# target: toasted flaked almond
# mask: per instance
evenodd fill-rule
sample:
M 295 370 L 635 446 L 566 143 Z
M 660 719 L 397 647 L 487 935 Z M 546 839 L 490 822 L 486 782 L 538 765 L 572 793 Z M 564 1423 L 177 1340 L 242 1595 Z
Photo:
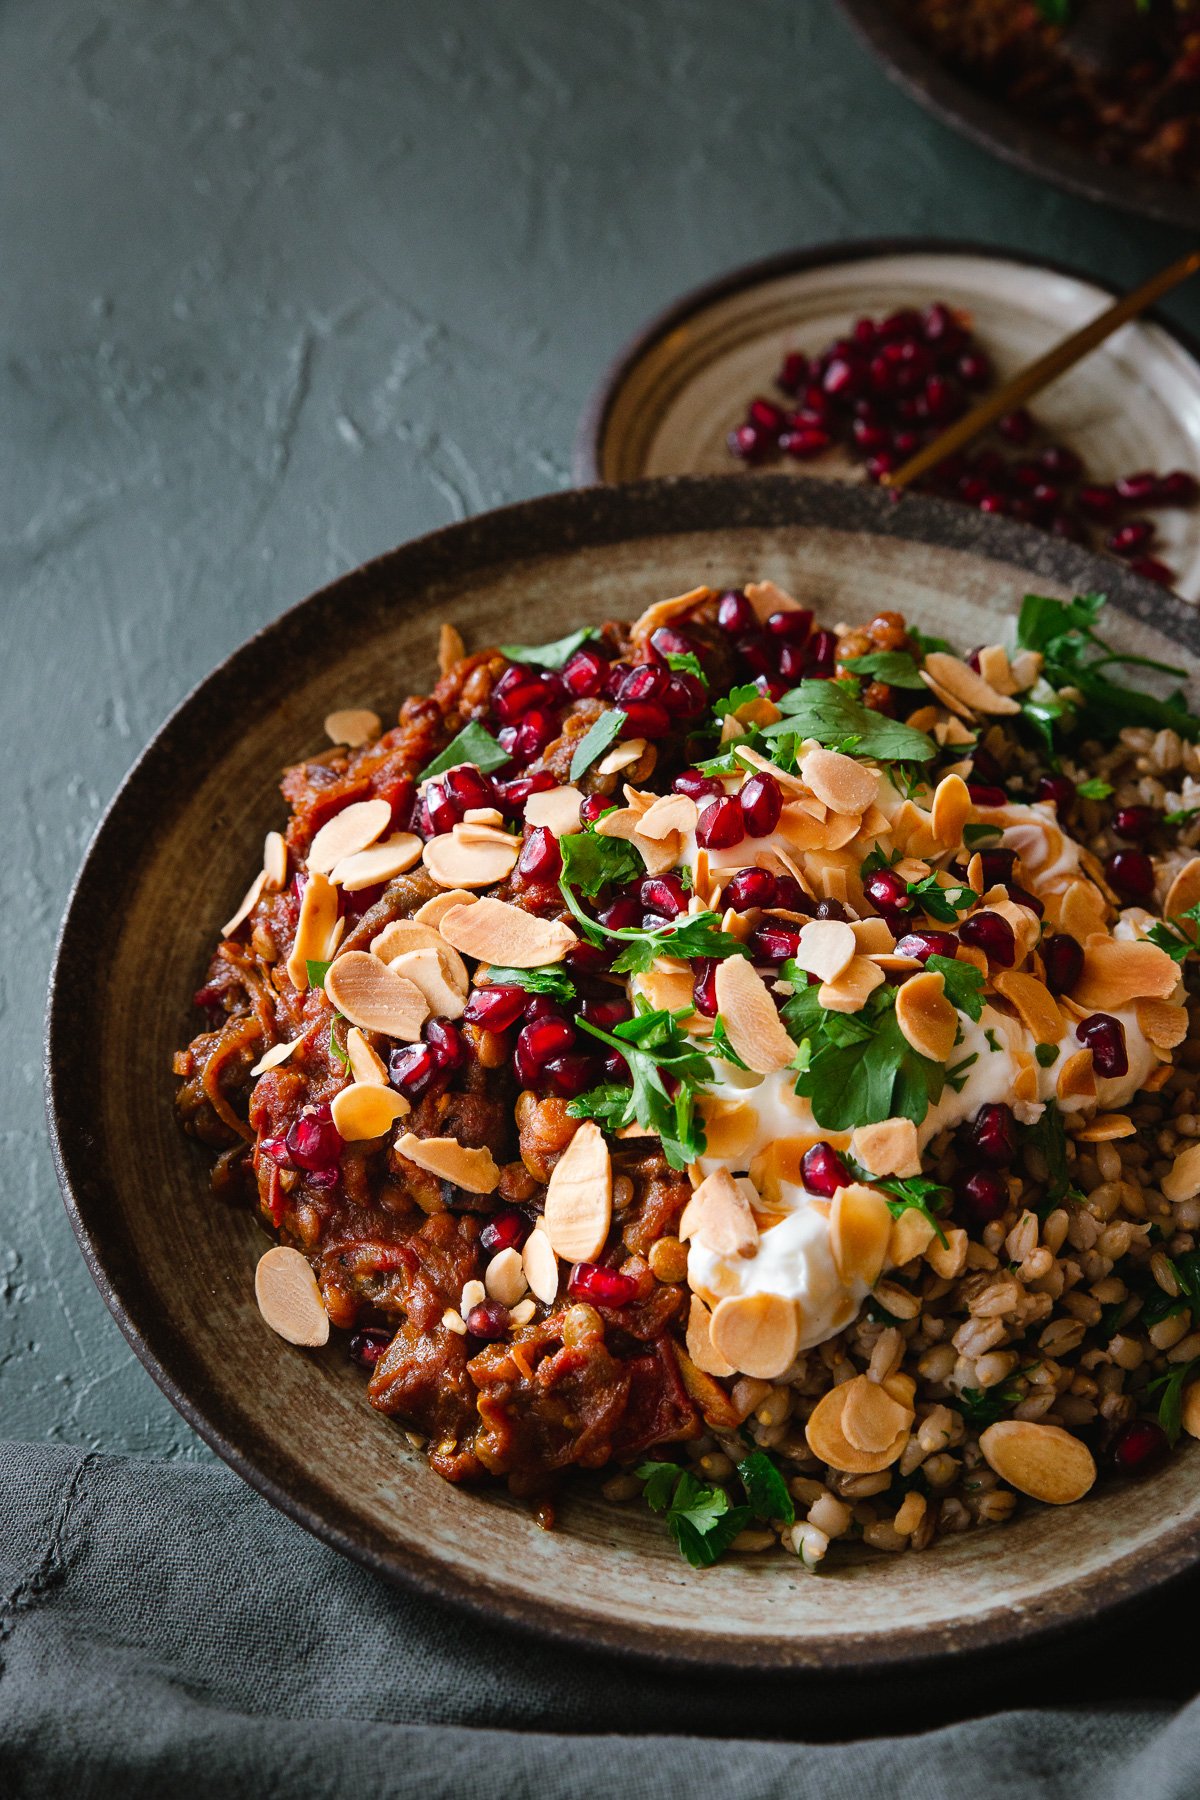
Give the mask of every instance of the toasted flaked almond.
M 1184 1387 L 1181 1398 L 1181 1423 L 1184 1430 L 1194 1438 L 1200 1438 L 1200 1381 L 1193 1381 Z
M 450 833 L 430 838 L 424 845 L 422 860 L 433 879 L 441 886 L 448 888 L 475 888 L 496 885 L 511 873 L 520 851 L 520 839 L 502 834 L 473 841 L 463 833 L 486 832 L 488 828 L 467 827 L 459 822 Z
M 888 1242 L 887 1261 L 895 1267 L 899 1267 L 919 1256 L 923 1255 L 936 1236 L 935 1227 L 929 1218 L 916 1208 L 908 1208 L 893 1222 Z
M 1187 1036 L 1189 1024 L 1186 1007 L 1159 1000 L 1138 1000 L 1135 1010 L 1138 1026 L 1149 1042 L 1160 1048 L 1170 1050 L 1179 1045 Z
M 873 1455 L 887 1450 L 899 1434 L 910 1430 L 914 1419 L 913 1410 L 900 1402 L 875 1381 L 860 1377 L 849 1381 L 840 1419 L 842 1433 L 852 1447 Z
M 331 881 L 351 894 L 387 882 L 415 866 L 422 854 L 422 839 L 413 833 L 403 832 L 394 834 L 377 844 L 340 860 L 331 871 Z
M 801 1314 L 796 1301 L 775 1294 L 754 1293 L 727 1297 L 721 1300 L 712 1314 L 710 1336 L 712 1348 L 738 1372 L 770 1381 L 783 1374 L 795 1359 L 799 1344 Z
M 990 715 L 1006 715 L 1019 713 L 1019 704 L 1008 695 L 1000 693 L 964 661 L 947 652 L 931 651 L 926 655 L 924 668 L 939 686 L 972 712 Z
M 430 1013 L 424 994 L 410 981 L 406 980 L 377 958 L 364 952 L 349 951 L 332 963 L 325 976 L 325 991 L 332 1005 L 360 1028 L 378 1031 L 389 1037 L 409 1042 L 417 1042 L 422 1024 Z
M 551 1173 L 546 1195 L 542 1225 L 556 1254 L 571 1262 L 594 1262 L 603 1248 L 611 1225 L 612 1193 L 612 1171 L 610 1154 L 602 1132 L 593 1121 L 582 1123 Z
M 413 922 L 428 926 L 435 930 L 439 929 L 441 920 L 452 908 L 459 905 L 466 906 L 477 903 L 479 897 L 466 889 L 458 888 L 437 893 L 418 908 L 412 916 Z
M 1058 928 L 1084 944 L 1093 933 L 1104 931 L 1107 914 L 1105 898 L 1091 881 L 1077 880 L 1069 884 L 1059 899 L 1057 920 Z
M 639 763 L 647 749 L 646 739 L 635 738 L 619 743 L 606 753 L 597 765 L 597 774 L 604 776 L 616 774 Z
M 735 744 L 733 752 L 737 760 L 763 772 L 770 773 L 785 790 L 801 794 L 808 792 L 802 777 L 793 772 L 785 771 L 760 752 L 744 745 Z
M 1011 696 L 1016 690 L 1008 652 L 1002 645 L 992 644 L 981 648 L 977 653 L 978 671 L 982 678 L 999 694 Z
M 1136 1128 L 1128 1116 L 1122 1113 L 1098 1113 L 1074 1134 L 1080 1142 L 1108 1142 L 1136 1135 Z
M 358 747 L 378 737 L 382 730 L 381 718 L 373 710 L 363 708 L 337 710 L 327 715 L 324 721 L 324 730 L 333 744 L 343 744 L 349 747 Z
M 893 816 L 889 827 L 893 841 L 909 858 L 924 858 L 942 853 L 943 848 L 933 830 L 930 815 L 911 800 L 905 800 Z M 905 879 L 920 879 L 907 873 Z
M 325 960 L 338 919 L 338 892 L 322 873 L 310 873 L 304 889 L 293 947 L 286 964 L 287 975 L 296 991 L 305 991 L 308 985 L 307 962 Z
M 1177 1154 L 1170 1170 L 1161 1183 L 1162 1194 L 1172 1205 L 1195 1198 L 1200 1192 L 1200 1142 L 1193 1142 Z
M 496 807 L 480 807 L 468 808 L 463 815 L 463 822 L 472 825 L 485 825 L 499 830 L 504 824 L 504 814 Z
M 705 1178 L 693 1193 L 680 1218 L 678 1236 L 683 1241 L 696 1238 L 717 1255 L 746 1257 L 753 1255 L 759 1244 L 759 1231 L 748 1199 L 725 1169 L 719 1169 Z
M 951 1280 L 959 1275 L 965 1267 L 969 1241 L 967 1232 L 963 1228 L 945 1225 L 942 1229 L 947 1242 L 944 1246 L 936 1237 L 925 1251 L 925 1259 L 938 1275 Z
M 987 909 L 1002 917 L 1013 931 L 1018 965 L 1030 956 L 1040 941 L 1041 933 L 1041 921 L 1037 914 L 1030 908 L 1005 897 L 989 901 Z
M 381 798 L 351 803 L 321 827 L 312 840 L 307 857 L 308 870 L 328 874 L 340 862 L 366 849 L 378 839 L 391 822 L 391 805 Z
M 699 1095 L 697 1105 L 705 1126 L 707 1155 L 725 1158 L 744 1156 L 749 1150 L 757 1134 L 758 1120 L 756 1111 L 750 1103 L 722 1099 L 713 1095 Z
M 952 714 L 947 720 L 937 723 L 932 730 L 939 745 L 951 748 L 975 744 L 976 736 L 972 729 L 956 715 Z
M 459 1310 L 464 1316 L 472 1310 L 475 1306 L 483 1303 L 487 1296 L 483 1282 L 477 1279 L 471 1279 L 464 1284 L 459 1301 Z
M 288 849 L 284 838 L 278 831 L 269 831 L 265 836 L 263 852 L 263 870 L 265 891 L 278 892 L 286 885 L 288 870 Z
M 453 835 L 461 845 L 493 845 L 503 849 L 509 849 L 515 844 L 519 853 L 521 838 L 491 823 L 473 822 L 465 818 L 453 828 Z M 489 812 L 493 809 L 473 809 Z
M 986 979 L 989 974 L 989 964 L 985 953 L 977 946 L 965 944 L 960 939 L 957 954 L 958 960 L 966 962 L 977 969 Z
M 944 976 L 933 971 L 925 970 L 903 981 L 896 992 L 895 1014 L 899 1030 L 913 1049 L 934 1062 L 945 1063 L 950 1059 L 958 1032 L 958 1014 L 945 995 Z
M 255 1272 L 255 1296 L 261 1316 L 271 1329 L 290 1343 L 305 1347 L 320 1347 L 328 1341 L 330 1324 L 313 1271 L 304 1255 L 295 1248 L 277 1245 L 266 1252 L 258 1261 Z
M 700 586 L 680 595 L 659 601 L 647 608 L 631 626 L 630 636 L 636 643 L 649 638 L 655 630 L 675 619 L 693 612 L 714 595 L 714 590 L 708 587 Z
M 856 1012 L 864 1006 L 871 993 L 885 980 L 882 970 L 868 957 L 856 954 L 835 982 L 822 982 L 818 995 L 820 1005 L 827 1010 L 848 1013 Z
M 835 981 L 848 967 L 857 952 L 856 934 L 848 922 L 819 919 L 810 922 L 801 929 L 794 959 L 800 968 L 824 982 Z
M 558 1261 L 549 1238 L 543 1229 L 535 1227 L 526 1241 L 522 1253 L 523 1268 L 529 1288 L 539 1301 L 550 1306 L 557 1297 L 559 1285 L 559 1272 Z
M 658 840 L 664 839 L 671 833 L 685 833 L 693 830 L 697 821 L 698 813 L 695 801 L 685 794 L 668 794 L 657 799 L 642 815 L 639 829 L 642 836 Z
M 761 625 L 774 613 L 802 610 L 801 605 L 785 590 L 769 579 L 747 584 L 744 591 Z
M 800 774 L 814 794 L 835 813 L 860 815 L 876 798 L 879 788 L 879 773 L 848 755 L 822 748 L 814 748 L 805 753 L 799 761 Z
M 404 1116 L 411 1110 L 409 1102 L 391 1087 L 372 1081 L 368 1083 L 354 1083 L 340 1091 L 330 1103 L 333 1122 L 342 1138 L 349 1142 L 379 1138 L 388 1131 L 397 1118 Z
M 909 972 L 916 972 L 922 967 L 920 959 L 893 951 L 873 954 L 870 959 L 885 975 L 898 974 L 903 975 Z
M 860 1183 L 850 1183 L 835 1192 L 830 1211 L 830 1247 L 839 1276 L 847 1285 L 858 1279 L 872 1287 L 882 1271 L 892 1226 L 892 1217 L 883 1196 L 875 1189 Z
M 642 816 L 648 816 L 649 809 L 640 809 L 630 806 L 603 815 L 594 828 L 599 835 L 625 839 L 637 849 L 649 874 L 664 874 L 675 868 L 682 856 L 682 838 L 678 832 L 671 831 L 661 838 L 647 837 L 640 828 Z
M 796 1053 L 796 1048 L 789 1037 L 765 983 L 748 960 L 739 955 L 717 963 L 715 981 L 717 1006 L 724 1019 L 730 1042 L 747 1067 L 760 1074 L 787 1067 Z
M 835 899 L 844 904 L 849 900 L 849 872 L 843 868 L 830 867 L 822 870 L 819 875 L 818 884 L 824 898 Z
M 825 820 L 814 817 L 812 811 L 801 802 L 784 804 L 776 829 L 794 851 L 804 851 L 825 849 L 828 838 L 828 830 Z
M 1023 650 L 1010 659 L 1011 671 L 1015 692 L 1024 692 L 1035 684 L 1041 673 L 1045 659 L 1040 651 Z
M 927 669 L 921 669 L 919 673 L 922 681 L 938 702 L 952 714 L 963 720 L 973 724 L 976 716 L 970 708 L 953 694 L 950 690 L 941 685 Z
M 413 1163 L 469 1192 L 491 1194 L 499 1183 L 499 1172 L 490 1149 L 464 1146 L 455 1137 L 421 1138 L 407 1132 L 395 1141 L 395 1149 Z
M 258 873 L 234 914 L 221 928 L 221 935 L 226 938 L 231 937 L 256 906 L 265 888 L 267 878 L 265 870 Z
M 940 723 L 938 709 L 930 704 L 924 704 L 908 715 L 905 721 L 911 728 L 930 735 L 939 729 Z
M 529 1285 L 524 1269 L 521 1253 L 512 1246 L 500 1251 L 488 1261 L 484 1277 L 485 1287 L 489 1296 L 507 1307 L 514 1307 L 526 1293 Z
M 718 1378 L 725 1378 L 737 1372 L 734 1368 L 716 1349 L 712 1342 L 711 1333 L 712 1314 L 699 1295 L 692 1294 L 686 1332 L 686 1346 L 688 1355 L 699 1369 Z
M 578 941 L 574 932 L 562 922 L 541 919 L 517 906 L 489 896 L 446 910 L 438 926 L 443 939 L 456 949 L 479 960 L 504 967 L 533 968 L 557 964 Z
M 1029 1421 L 1010 1419 L 994 1423 L 980 1434 L 979 1446 L 988 1464 L 1009 1485 L 1032 1498 L 1052 1505 L 1069 1504 L 1085 1496 L 1096 1479 L 1096 1466 L 1087 1446 L 1060 1427 Z
M 442 622 L 439 632 L 438 653 L 439 673 L 443 676 L 449 673 L 465 654 L 465 645 L 461 634 L 455 626 L 448 622 Z
M 653 1008 L 673 1012 L 683 1009 L 692 1012 L 694 997 L 694 984 L 691 972 L 652 970 L 638 976 L 638 986 Z
M 1092 1050 L 1084 1048 L 1066 1058 L 1059 1069 L 1056 1082 L 1057 1099 L 1061 1102 L 1073 1099 L 1094 1099 L 1096 1094 L 1096 1083 Z
M 387 1068 L 358 1027 L 353 1025 L 346 1033 L 346 1050 L 354 1080 L 361 1084 L 387 1085 L 389 1080 Z
M 948 774 L 940 781 L 934 793 L 931 815 L 932 830 L 939 841 L 948 847 L 956 847 L 962 840 L 963 830 L 970 816 L 972 805 L 967 785 L 958 774 Z
M 1026 1050 L 1019 1048 L 1012 1052 L 1015 1069 L 1011 1083 L 1011 1092 L 1014 1103 L 1024 1103 L 1032 1106 L 1038 1104 L 1040 1091 L 1038 1068 L 1033 1056 Z M 1030 1121 L 1022 1120 L 1024 1124 Z
M 858 952 L 863 955 L 887 953 L 894 950 L 896 940 L 883 917 L 870 916 L 853 922 L 852 928 Z
M 1170 999 L 1179 981 L 1179 969 L 1167 953 L 1149 942 L 1094 937 L 1085 942 L 1083 972 L 1072 990 L 1072 998 L 1089 1010 L 1118 1010 L 1139 999 Z
M 469 992 L 470 980 L 466 967 L 457 951 L 435 927 L 414 918 L 392 921 L 370 941 L 370 953 L 389 965 L 395 964 L 401 956 L 419 950 L 432 950 L 439 958 L 443 974 L 451 987 L 464 999 Z
M 543 827 L 551 831 L 556 838 L 579 832 L 582 828 L 580 809 L 583 797 L 580 790 L 572 786 L 562 786 L 529 796 L 524 805 L 524 820 L 532 827 Z
M 466 994 L 448 979 L 444 959 L 436 948 L 427 947 L 404 951 L 387 965 L 394 972 L 417 987 L 425 998 L 430 1014 L 435 1017 L 453 1019 L 460 1017 L 466 1006 Z
M 278 1067 L 289 1059 L 303 1040 L 303 1035 L 289 1042 L 280 1042 L 268 1049 L 250 1071 L 251 1077 L 257 1077 L 271 1069 Z
M 996 991 L 1015 1008 L 1022 1022 L 1038 1044 L 1057 1044 L 1064 1034 L 1064 1022 L 1060 1010 L 1045 984 L 1033 976 L 1020 971 L 1006 969 L 994 971 L 991 979 Z
M 886 1120 L 857 1127 L 851 1135 L 852 1153 L 857 1161 L 873 1175 L 909 1177 L 921 1173 L 916 1126 L 909 1118 L 894 1117 Z
M 810 1450 L 823 1462 L 843 1473 L 859 1474 L 879 1472 L 900 1458 L 911 1431 L 906 1423 L 889 1445 L 875 1452 L 866 1451 L 850 1443 L 843 1430 L 843 1416 L 849 1397 L 847 1390 L 867 1379 L 860 1375 L 829 1390 L 818 1403 L 806 1424 L 806 1436 Z
M 1177 919 L 1180 915 L 1200 902 L 1200 857 L 1192 857 L 1175 875 L 1169 887 L 1164 905 L 1164 916 L 1169 919 Z M 1196 935 L 1194 926 L 1191 934 Z
M 1158 1064 L 1146 1077 L 1142 1085 L 1143 1091 L 1152 1093 L 1160 1091 L 1172 1077 L 1174 1071 L 1173 1064 L 1168 1060 Z M 1155 1052 L 1159 1055 L 1166 1055 L 1162 1052 Z

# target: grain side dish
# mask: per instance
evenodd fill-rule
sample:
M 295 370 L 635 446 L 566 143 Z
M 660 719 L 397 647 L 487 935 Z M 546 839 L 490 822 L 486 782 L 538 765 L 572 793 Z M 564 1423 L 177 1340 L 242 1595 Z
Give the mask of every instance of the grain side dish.
M 262 869 L 223 932 L 197 1000 L 207 1024 L 175 1058 L 181 1123 L 214 1151 L 217 1196 L 252 1202 L 276 1243 L 258 1262 L 254 1288 L 264 1322 L 296 1346 L 320 1347 L 336 1327 L 366 1374 L 367 1395 L 450 1482 L 504 1481 L 549 1525 L 567 1472 L 596 1470 L 610 1500 L 649 1504 L 692 1564 L 781 1546 L 812 1568 L 840 1541 L 901 1553 L 1148 1470 L 1200 1427 L 1200 1017 L 1194 988 L 1200 896 L 1200 727 L 1171 671 L 1108 647 L 1101 596 L 1025 599 L 1006 639 L 963 654 L 891 613 L 827 627 L 769 579 L 719 592 L 706 586 L 551 644 L 473 650 L 445 625 L 434 695 L 405 699 L 393 728 L 361 708 L 325 720 L 332 748 L 285 771 L 286 830 L 267 834 Z

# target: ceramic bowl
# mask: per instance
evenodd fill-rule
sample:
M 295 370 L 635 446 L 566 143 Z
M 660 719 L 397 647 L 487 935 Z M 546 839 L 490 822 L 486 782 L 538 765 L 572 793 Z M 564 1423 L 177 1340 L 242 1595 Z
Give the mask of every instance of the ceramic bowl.
M 285 817 L 276 786 L 281 767 L 322 747 L 321 719 L 336 706 L 367 705 L 390 717 L 406 694 L 432 685 L 438 622 L 453 619 L 470 645 L 557 637 L 576 623 L 637 614 L 650 601 L 696 585 L 770 576 L 835 620 L 891 607 L 966 644 L 995 637 L 1024 592 L 1108 588 L 1115 606 L 1111 632 L 1154 654 L 1200 649 L 1200 621 L 1154 588 L 1059 541 L 952 506 L 785 478 L 729 476 L 560 493 L 456 525 L 383 556 L 317 593 L 246 643 L 183 701 L 136 764 L 96 833 L 68 906 L 52 979 L 46 1057 L 51 1136 L 67 1207 L 96 1282 L 135 1350 L 176 1406 L 232 1467 L 310 1530 L 379 1572 L 580 1644 L 612 1646 L 678 1664 L 767 1669 L 869 1669 L 1036 1637 L 1153 1588 L 1198 1559 L 1199 1451 L 1191 1445 L 1150 1482 L 1106 1485 L 1067 1513 L 1031 1507 L 1015 1525 L 955 1538 L 918 1557 L 848 1556 L 815 1580 L 792 1557 L 731 1558 L 706 1573 L 689 1569 L 646 1508 L 605 1504 L 591 1478 L 568 1490 L 553 1534 L 501 1491 L 453 1489 L 431 1473 L 394 1423 L 371 1411 L 342 1333 L 317 1353 L 292 1348 L 265 1328 L 253 1301 L 253 1268 L 267 1241 L 249 1213 L 212 1199 L 208 1155 L 176 1127 L 170 1057 L 196 1029 L 190 1003 L 220 926 L 258 865 L 264 831 Z

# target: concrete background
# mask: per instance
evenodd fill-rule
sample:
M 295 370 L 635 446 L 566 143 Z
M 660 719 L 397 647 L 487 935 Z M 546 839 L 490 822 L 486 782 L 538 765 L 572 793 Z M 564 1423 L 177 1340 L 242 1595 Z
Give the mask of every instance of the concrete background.
M 918 112 L 860 49 L 830 0 L 10 0 L 6 0 L 0 12 L 0 602 L 5 773 L 0 788 L 0 1046 L 0 1432 L 181 1459 L 209 1456 L 138 1365 L 94 1289 L 63 1212 L 45 1141 L 39 1063 L 46 968 L 67 889 L 94 824 L 130 762 L 174 702 L 245 635 L 327 578 L 408 536 L 502 502 L 567 484 L 574 423 L 600 368 L 649 311 L 727 266 L 802 243 L 880 233 L 956 234 L 1062 258 L 1127 285 L 1187 247 L 1178 235 L 1063 196 L 997 163 Z M 1168 308 L 1200 329 L 1200 294 Z

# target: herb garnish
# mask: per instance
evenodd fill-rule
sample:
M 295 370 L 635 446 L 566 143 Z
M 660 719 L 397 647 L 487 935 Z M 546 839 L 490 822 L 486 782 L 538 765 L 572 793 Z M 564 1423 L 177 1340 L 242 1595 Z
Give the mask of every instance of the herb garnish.
M 976 1023 L 981 1019 L 984 1001 L 983 997 L 984 977 L 974 965 L 959 959 L 932 955 L 926 961 L 926 969 L 942 975 L 945 997 L 956 1010 L 963 1013 Z
M 560 639 L 540 646 L 502 645 L 500 649 L 504 655 L 514 661 L 552 669 L 560 669 L 583 644 L 599 635 L 596 627 L 584 627 Z
M 343 1070 L 348 1070 L 350 1066 L 350 1057 L 338 1041 L 335 1028 L 337 1021 L 344 1016 L 337 1012 L 330 1021 L 329 1042 L 330 1050 L 340 1064 Z
M 734 1507 L 725 1488 L 700 1482 L 690 1470 L 671 1462 L 647 1462 L 637 1467 L 635 1474 L 646 1483 L 643 1496 L 653 1512 L 665 1514 L 668 1528 L 679 1550 L 693 1568 L 711 1567 L 752 1519 L 795 1521 L 795 1508 L 782 1477 L 765 1452 L 756 1450 L 736 1466 L 747 1496 L 747 1503 Z
M 937 756 L 937 745 L 929 736 L 863 705 L 857 695 L 858 684 L 854 681 L 807 679 L 782 696 L 778 704 L 783 717 L 778 721 L 762 728 L 760 735 L 767 740 L 789 733 L 814 740 L 826 747 L 853 747 L 849 753 L 883 762 L 926 762 Z
M 876 1176 L 864 1169 L 859 1169 L 860 1179 L 890 1196 L 886 1203 L 893 1217 L 898 1219 L 908 1210 L 917 1210 L 932 1227 L 943 1248 L 948 1248 L 948 1242 L 937 1214 L 944 1212 L 951 1199 L 950 1189 L 924 1176 L 904 1178 Z
M 606 938 L 626 945 L 613 963 L 613 973 L 643 973 L 650 969 L 658 956 L 669 955 L 685 959 L 702 958 L 724 959 L 735 955 L 749 957 L 750 952 L 737 938 L 719 928 L 719 915 L 711 911 L 685 915 L 667 925 L 651 929 L 607 927 L 589 916 L 580 905 L 570 886 L 569 871 L 566 866 L 559 885 L 566 905 L 592 943 L 601 944 Z M 580 834 L 560 840 L 564 846 L 579 841 Z
M 306 959 L 306 970 L 308 986 L 312 988 L 323 988 L 326 974 L 331 965 L 332 959 L 323 961 Z
M 597 717 L 577 745 L 572 756 L 569 773 L 572 782 L 577 781 L 618 737 L 626 721 L 626 713 L 620 709 L 608 709 Z
M 1044 1068 L 1049 1068 L 1057 1061 L 1061 1053 L 1059 1045 L 1048 1043 L 1038 1043 L 1035 1048 L 1035 1056 L 1039 1065 Z
M 566 835 L 558 841 L 563 863 L 562 884 L 575 890 L 584 897 L 594 899 L 607 884 L 624 885 L 643 876 L 645 872 L 643 860 L 633 845 L 626 839 L 604 836 L 591 829 Z
M 1156 922 L 1145 931 L 1147 939 L 1167 953 L 1176 963 L 1182 963 L 1189 953 L 1197 949 L 1197 942 L 1171 922 Z M 1175 917 L 1179 919 L 1191 921 L 1200 926 L 1200 901 L 1196 904 Z
M 1164 814 L 1164 823 L 1173 826 L 1180 826 L 1189 823 L 1200 814 L 1200 807 L 1185 807 Z
M 1062 1113 L 1053 1102 L 1044 1105 L 1041 1116 L 1035 1123 L 1021 1126 L 1022 1140 L 1038 1150 L 1047 1167 L 1048 1177 L 1044 1202 L 1036 1209 L 1042 1218 L 1063 1200 L 1075 1201 L 1083 1198 L 1078 1189 L 1071 1185 L 1067 1155 L 1067 1143 Z
M 673 671 L 692 674 L 701 682 L 706 690 L 709 686 L 708 679 L 698 657 L 693 653 L 668 652 L 666 656 L 667 664 Z
M 1114 791 L 1113 785 L 1099 778 L 1092 778 L 1076 785 L 1076 795 L 1081 798 L 1099 801 L 1110 797 Z
M 763 694 L 755 682 L 737 685 L 726 695 L 713 701 L 713 712 L 719 723 L 727 716 L 736 714 L 739 709 L 755 700 L 763 698 Z
M 658 1138 L 669 1165 L 679 1170 L 705 1153 L 704 1127 L 694 1108 L 696 1087 L 713 1082 L 712 1066 L 693 1040 L 679 1030 L 678 1019 L 686 1015 L 652 1008 L 639 996 L 635 996 L 636 1016 L 615 1026 L 611 1033 L 580 1017 L 577 1026 L 624 1056 L 630 1071 L 630 1085 L 608 1083 L 590 1090 L 569 1103 L 570 1116 L 597 1119 L 612 1133 L 634 1123 Z M 668 1090 L 664 1076 L 673 1082 L 674 1092 Z
M 847 660 L 842 666 L 857 676 L 866 676 L 890 686 L 920 691 L 926 687 L 914 659 L 906 652 L 893 650 L 872 652 Z
M 848 1014 L 826 1011 L 819 1002 L 819 988 L 803 986 L 785 1004 L 781 1012 L 792 1038 L 809 1049 L 807 1066 L 800 1069 L 795 1086 L 796 1093 L 809 1099 L 815 1122 L 824 1129 L 842 1131 L 894 1117 L 906 1117 L 920 1125 L 931 1105 L 940 1099 L 948 1074 L 942 1065 L 915 1052 L 901 1033 L 895 1014 L 895 989 L 885 986 L 876 989 L 857 1013 Z M 799 980 L 801 974 L 791 962 L 783 964 L 783 978 Z
M 964 1387 L 957 1399 L 951 1398 L 949 1403 L 957 1409 L 964 1419 L 980 1430 L 994 1423 L 1007 1411 L 1021 1402 L 1025 1395 L 1014 1381 L 985 1389 Z
M 487 985 L 520 987 L 528 992 L 552 997 L 565 1002 L 573 1001 L 576 997 L 574 986 L 564 971 L 559 967 L 519 968 L 490 965 Z
M 1158 1420 L 1172 1448 L 1177 1443 L 1182 1427 L 1182 1402 L 1183 1390 L 1200 1368 L 1200 1357 L 1178 1365 L 1149 1382 L 1146 1390 L 1148 1394 L 1159 1393 Z
M 423 782 L 451 768 L 464 764 L 471 764 L 482 772 L 490 772 L 508 763 L 511 759 L 481 723 L 472 719 L 419 774 L 418 781 Z
M 939 881 L 936 873 L 932 872 L 919 881 L 907 883 L 907 894 L 917 901 L 926 915 L 940 922 L 955 924 L 959 913 L 968 910 L 982 896 L 964 884 L 952 882 L 944 887 Z
M 970 849 L 976 849 L 1002 836 L 1002 829 L 998 826 L 988 823 L 967 823 L 963 829 L 963 842 Z
M 719 1012 L 715 1018 L 709 1044 L 710 1051 L 715 1056 L 741 1070 L 748 1070 L 748 1066 L 738 1054 L 731 1043 L 723 1017 Z

